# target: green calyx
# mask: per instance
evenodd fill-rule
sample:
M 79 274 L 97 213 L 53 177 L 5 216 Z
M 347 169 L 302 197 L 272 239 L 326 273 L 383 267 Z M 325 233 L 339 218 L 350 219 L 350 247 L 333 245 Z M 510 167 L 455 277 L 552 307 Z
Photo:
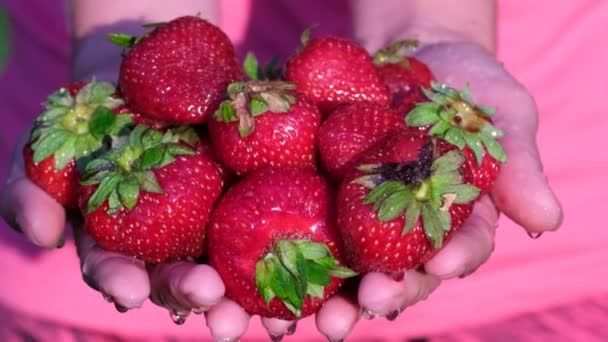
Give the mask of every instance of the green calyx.
M 407 115 L 405 119 L 408 126 L 413 127 L 431 126 L 429 135 L 440 138 L 462 149 L 468 146 L 473 152 L 479 166 L 482 161 L 486 151 L 495 159 L 503 163 L 508 159 L 505 152 L 497 139 L 503 137 L 504 133 L 492 125 L 489 119 L 494 115 L 496 109 L 473 103 L 468 86 L 460 91 L 432 81 L 430 89 L 422 89 L 425 95 L 430 101 L 418 103 Z
M 247 77 L 251 80 L 275 80 L 280 78 L 282 71 L 278 66 L 278 59 L 275 55 L 268 64 L 264 67 L 260 66 L 258 60 L 252 52 L 248 52 L 244 60 L 243 64 L 243 68 Z
M 410 68 L 410 64 L 407 57 L 418 47 L 418 41 L 413 39 L 403 40 L 397 41 L 386 47 L 377 51 L 374 55 L 374 62 L 376 65 L 393 64 L 399 64 L 406 68 Z
M 123 104 L 122 100 L 112 97 L 116 89 L 109 83 L 92 81 L 81 88 L 76 95 L 72 96 L 67 88 L 61 88 L 49 96 L 46 103 L 44 112 L 39 115 L 32 130 L 30 139 L 31 147 L 34 152 L 33 162 L 38 163 L 52 155 L 54 157 L 55 171 L 61 171 L 73 158 L 78 162 L 103 148 L 103 138 L 109 135 L 117 135 L 133 123 L 129 114 L 115 115 L 112 110 Z
M 152 169 L 161 168 L 175 161 L 175 156 L 196 154 L 194 150 L 179 143 L 183 139 L 171 129 L 164 133 L 140 124 L 133 129 L 129 135 L 115 140 L 118 146 L 86 164 L 85 172 L 81 180 L 81 185 L 99 185 L 88 201 L 87 213 L 91 213 L 100 207 L 108 199 L 108 214 L 112 215 L 122 209 L 131 210 L 136 204 L 141 190 L 162 194 L 163 190 L 159 184 Z
M 263 81 L 253 80 L 248 82 L 237 82 L 229 85 L 227 91 L 230 99 L 222 102 L 219 108 L 214 115 L 215 120 L 227 123 L 238 122 L 237 128 L 241 137 L 246 137 L 254 132 L 255 125 L 254 118 L 268 112 L 277 113 L 286 113 L 290 111 L 291 105 L 296 103 L 297 99 L 294 95 L 295 85 L 291 83 L 279 81 Z
M 307 295 L 313 298 L 323 298 L 325 287 L 330 284 L 332 277 L 339 278 L 348 278 L 358 275 L 353 271 L 338 264 L 331 252 L 325 244 L 304 240 L 281 240 L 276 242 L 272 250 L 265 255 L 256 265 L 255 279 L 258 290 L 267 305 L 276 297 L 297 317 L 301 317 L 301 310 Z
M 436 158 L 429 143 L 421 148 L 419 159 L 412 162 L 400 164 L 365 164 L 358 168 L 367 174 L 353 181 L 371 190 L 363 200 L 363 204 L 372 206 L 380 221 L 384 222 L 393 220 L 403 216 L 404 222 L 403 236 L 412 231 L 421 219 L 423 229 L 428 240 L 434 248 L 440 248 L 443 244 L 444 237 L 451 227 L 451 217 L 448 211 L 452 204 L 466 204 L 476 199 L 479 195 L 479 189 L 472 185 L 464 183 L 460 168 L 465 160 L 460 151 L 452 150 Z

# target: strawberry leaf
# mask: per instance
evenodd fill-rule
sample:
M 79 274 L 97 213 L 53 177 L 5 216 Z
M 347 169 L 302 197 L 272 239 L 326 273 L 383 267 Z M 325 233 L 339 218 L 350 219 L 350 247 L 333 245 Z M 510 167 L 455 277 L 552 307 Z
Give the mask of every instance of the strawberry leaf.
M 160 164 L 163 159 L 164 151 L 163 147 L 154 147 L 149 149 L 148 149 L 143 152 L 140 158 L 140 168 L 143 170 L 148 170 Z
M 425 233 L 432 246 L 435 248 L 439 248 L 442 246 L 445 232 L 449 231 L 450 225 L 450 216 L 447 212 L 432 208 L 428 205 L 422 205 L 421 208 L 422 220 Z
M 244 60 L 243 68 L 245 72 L 246 75 L 252 80 L 258 80 L 262 78 L 262 75 L 257 58 L 255 56 L 252 52 L 248 52 Z
M 357 273 L 350 269 L 343 266 L 337 266 L 337 267 L 331 270 L 330 271 L 331 276 L 339 278 L 348 278 L 353 277 L 357 275 Z
M 314 299 L 315 298 L 323 298 L 324 296 L 324 286 L 322 285 L 318 285 L 313 283 L 309 283 L 307 289 L 307 295 Z
M 270 283 L 271 282 L 270 275 L 274 273 L 274 263 L 270 260 L 260 260 L 256 265 L 256 271 L 255 275 L 256 285 L 260 292 L 264 300 L 266 305 L 268 306 L 270 301 L 275 298 L 275 294 L 272 289 Z
M 122 34 L 113 33 L 108 35 L 108 40 L 112 43 L 120 47 L 127 48 L 132 48 L 135 44 L 137 41 L 137 37 L 132 35 Z
M 385 199 L 381 205 L 378 212 L 378 216 L 379 220 L 384 222 L 392 220 L 402 215 L 409 203 L 413 198 L 413 194 L 410 189 L 405 190 L 396 191 Z
M 299 317 L 306 296 L 323 297 L 324 287 L 331 283 L 331 277 L 344 278 L 355 276 L 355 272 L 345 267 L 338 265 L 330 251 L 325 244 L 304 240 L 278 240 L 269 253 L 256 263 L 256 285 L 267 306 L 270 300 L 277 298 L 297 317 Z
M 154 172 L 150 171 L 145 171 L 137 175 L 137 179 L 143 190 L 153 193 L 163 194 L 164 192 L 160 185 L 159 185 Z
M 460 149 L 464 148 L 466 144 L 465 140 L 463 136 L 463 132 L 459 129 L 454 127 L 450 127 L 446 132 L 444 138 L 446 141 L 456 146 Z
M 140 187 L 137 181 L 134 177 L 129 177 L 119 182 L 117 189 L 121 204 L 129 210 L 130 210 L 136 205 L 139 195 Z
M 440 118 L 438 114 L 440 105 L 433 103 L 419 103 L 410 111 L 406 117 L 406 122 L 409 126 L 414 127 L 420 127 L 429 125 L 434 124 L 440 121 Z
M 89 131 L 95 138 L 100 139 L 104 137 L 112 128 L 116 120 L 116 115 L 109 109 L 100 105 L 93 113 L 89 122 Z
M 328 286 L 331 280 L 330 272 L 326 272 L 327 268 L 311 260 L 307 260 L 306 262 L 307 278 L 310 283 L 322 286 Z
M 75 144 L 77 140 L 77 137 L 71 134 L 66 141 L 54 152 L 54 166 L 55 170 L 63 170 L 66 166 L 75 156 Z
M 256 117 L 268 111 L 269 108 L 267 104 L 263 100 L 254 98 L 250 101 L 250 112 L 253 117 Z
M 61 130 L 57 130 L 40 139 L 38 144 L 32 145 L 32 149 L 34 150 L 33 161 L 36 164 L 47 158 L 51 155 L 65 143 L 69 139 L 70 135 L 67 131 Z
M 473 135 L 466 132 L 465 131 L 462 135 L 466 144 L 473 152 L 475 156 L 477 164 L 481 165 L 483 158 L 485 154 L 485 150 L 478 135 Z
M 404 227 L 402 232 L 402 236 L 412 231 L 415 227 L 418 222 L 420 216 L 421 206 L 418 201 L 410 201 L 405 213 L 405 218 Z
M 487 152 L 494 158 L 500 162 L 504 163 L 508 160 L 505 152 L 502 146 L 495 140 L 484 135 L 480 135 L 480 139 L 485 146 Z
M 120 180 L 120 176 L 116 173 L 109 173 L 99 184 L 99 185 L 89 200 L 87 209 L 87 213 L 90 213 L 98 209 L 108 197 L 114 191 Z

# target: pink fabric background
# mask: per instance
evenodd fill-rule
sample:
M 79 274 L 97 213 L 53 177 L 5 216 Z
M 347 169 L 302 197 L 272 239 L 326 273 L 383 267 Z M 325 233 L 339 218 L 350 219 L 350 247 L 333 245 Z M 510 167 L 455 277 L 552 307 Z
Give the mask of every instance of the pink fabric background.
M 606 144 L 603 133 L 608 127 L 608 118 L 604 109 L 605 79 L 608 74 L 608 48 L 604 42 L 608 32 L 608 2 L 600 0 L 550 0 L 536 1 L 512 0 L 500 2 L 499 47 L 498 55 L 508 69 L 530 89 L 540 107 L 540 126 L 538 138 L 546 172 L 564 206 L 565 220 L 562 230 L 533 241 L 503 216 L 497 235 L 497 248 L 490 261 L 469 278 L 445 282 L 427 301 L 407 310 L 396 322 L 361 320 L 352 334 L 366 341 L 373 337 L 393 340 L 430 333 L 437 334 L 505 319 L 520 314 L 605 296 L 608 292 L 605 282 L 608 277 L 608 232 L 604 223 L 605 195 L 608 191 L 605 173 L 608 169 L 608 156 L 599 149 Z M 164 311 L 148 303 L 142 309 L 120 314 L 82 281 L 74 248 L 69 242 L 62 250 L 48 252 L 34 249 L 2 223 L 0 231 L 0 305 L 27 314 L 73 326 L 135 337 L 156 336 L 206 336 L 203 317 L 191 317 L 184 326 L 175 326 Z M 37 112 L 45 95 L 68 80 L 69 43 L 64 11 L 59 2 L 38 0 L 34 1 L 5 1 L 12 19 L 14 50 L 8 69 L 0 77 L 0 177 L 6 178 L 9 156 L 18 135 Z M 299 32 L 310 24 L 319 23 L 318 33 L 332 33 L 348 36 L 350 32 L 345 2 L 307 1 L 309 11 L 291 15 L 295 2 L 261 1 L 252 9 L 249 0 L 224 1 L 223 26 L 242 52 L 252 47 L 250 33 L 255 33 L 257 42 L 255 49 L 265 60 L 273 50 L 287 55 L 297 43 Z M 316 330 L 312 318 L 299 323 L 297 335 L 289 341 L 323 340 Z M 258 319 L 254 318 L 244 341 L 266 338 Z

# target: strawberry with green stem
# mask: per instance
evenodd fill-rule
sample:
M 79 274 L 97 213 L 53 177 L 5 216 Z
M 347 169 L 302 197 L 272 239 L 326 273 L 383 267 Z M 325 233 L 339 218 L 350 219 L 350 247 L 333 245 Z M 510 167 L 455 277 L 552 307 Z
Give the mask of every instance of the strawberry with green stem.
M 428 101 L 419 103 L 406 116 L 407 126 L 424 128 L 429 135 L 443 140 L 463 151 L 469 168 L 474 176 L 472 183 L 484 192 L 489 192 L 500 170 L 500 163 L 504 163 L 508 160 L 505 151 L 497 140 L 505 134 L 493 125 L 492 119 L 495 109 L 474 102 L 467 87 L 460 91 L 443 84 L 432 82 L 430 89 L 422 89 Z
M 248 313 L 289 320 L 305 317 L 316 312 L 330 296 L 334 294 L 342 284 L 342 279 L 356 275 L 342 264 L 342 246 L 335 224 L 334 195 L 326 181 L 312 170 L 292 168 L 274 168 L 270 167 L 252 174 L 230 189 L 219 202 L 209 225 L 209 261 L 222 278 L 226 287 L 226 296 L 240 304 Z
M 116 135 L 132 124 L 130 113 L 116 114 L 123 105 L 123 100 L 114 96 L 115 88 L 110 83 L 93 81 L 88 83 L 79 82 L 58 90 L 50 95 L 46 102 L 44 111 L 36 120 L 30 136 L 30 140 L 23 150 L 26 174 L 33 182 L 67 208 L 75 208 L 77 204 L 77 196 L 79 185 L 79 170 L 91 156 L 105 148 L 104 141 L 107 135 Z
M 207 121 L 224 97 L 226 87 L 229 83 L 244 79 L 233 45 L 224 32 L 207 21 L 195 16 L 183 16 L 165 23 L 154 24 L 152 31 L 139 38 L 120 34 L 110 35 L 110 40 L 119 45 L 128 48 L 123 58 L 120 69 L 119 82 L 122 94 L 129 105 L 141 115 L 166 122 L 199 123 Z
M 443 143 L 417 133 L 406 132 L 391 136 L 377 145 L 374 150 L 358 161 L 358 166 L 343 181 L 338 194 L 338 225 L 345 244 L 345 249 L 349 264 L 356 272 L 397 272 L 417 268 L 444 246 L 451 233 L 459 228 L 472 211 L 473 202 L 479 196 L 479 189 L 468 183 L 471 174 L 462 173 L 464 158 L 456 148 L 443 153 L 436 145 Z
M 379 50 L 374 56 L 374 62 L 381 78 L 388 88 L 391 95 L 392 101 L 391 106 L 401 114 L 406 114 L 414 107 L 416 102 L 426 101 L 426 99 L 420 87 L 429 87 L 434 76 L 428 66 L 410 54 L 419 46 L 417 40 L 404 40 L 397 41 L 384 48 Z
M 252 81 L 232 83 L 228 88 L 229 100 L 222 102 L 208 126 L 211 139 L 215 150 L 220 160 L 239 175 L 246 175 L 254 171 L 270 166 L 279 167 L 285 166 L 315 169 L 315 153 L 317 134 L 321 121 L 321 115 L 317 108 L 304 96 L 295 90 L 295 85 L 287 82 L 250 80 Z
M 285 79 L 296 84 L 299 91 L 305 94 L 321 111 L 324 115 L 328 115 L 341 104 L 363 101 L 387 105 L 391 102 L 388 90 L 382 81 L 373 63 L 372 58 L 364 48 L 350 40 L 332 36 L 308 38 L 309 32 L 305 31 L 302 36 L 302 46 L 299 52 L 287 61 Z
M 116 139 L 116 147 L 88 163 L 83 178 L 79 198 L 79 205 L 84 218 L 84 228 L 100 246 L 107 250 L 123 253 L 153 263 L 174 259 L 200 256 L 204 251 L 205 228 L 214 204 L 222 189 L 222 182 L 218 169 L 211 159 L 196 152 L 190 147 L 180 141 L 180 137 L 171 130 L 160 132 L 143 125 L 137 125 L 127 137 Z

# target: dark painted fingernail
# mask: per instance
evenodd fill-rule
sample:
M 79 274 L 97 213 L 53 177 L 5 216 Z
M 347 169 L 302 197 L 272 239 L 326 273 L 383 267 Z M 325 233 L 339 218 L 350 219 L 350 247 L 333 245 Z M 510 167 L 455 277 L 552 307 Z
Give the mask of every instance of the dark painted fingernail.
M 62 236 L 58 242 L 56 246 L 57 249 L 62 249 L 60 248 L 64 247 L 66 241 L 64 236 Z
M 528 232 L 528 235 L 530 238 L 535 240 L 540 238 L 543 234 L 542 232 L 538 233 L 534 233 Z
M 392 279 L 398 282 L 400 282 L 404 280 L 405 278 L 405 272 L 392 272 L 390 275 Z
M 113 303 L 114 302 L 113 298 L 109 295 L 105 293 L 102 293 L 102 295 L 105 301 L 109 303 Z
M 177 325 L 183 325 L 187 319 L 188 313 L 180 313 L 173 311 L 171 313 L 170 311 L 170 316 L 173 322 Z
M 296 332 L 297 324 L 294 322 L 288 327 L 286 331 L 286 335 L 292 335 Z
M 385 316 L 386 319 L 390 321 L 393 321 L 400 315 L 401 311 L 400 309 L 397 309 L 389 313 Z
M 328 342 L 342 342 L 345 340 L 343 339 L 338 339 L 336 340 L 328 339 Z
M 270 338 L 272 342 L 278 342 L 282 341 L 282 340 L 284 336 L 285 335 L 275 335 L 269 334 Z
M 115 307 L 117 311 L 121 313 L 125 313 L 129 310 L 128 308 L 121 305 L 117 303 L 115 303 Z
M 375 319 L 377 316 L 377 314 L 372 311 L 368 309 L 362 309 L 361 313 L 363 317 L 369 320 Z

